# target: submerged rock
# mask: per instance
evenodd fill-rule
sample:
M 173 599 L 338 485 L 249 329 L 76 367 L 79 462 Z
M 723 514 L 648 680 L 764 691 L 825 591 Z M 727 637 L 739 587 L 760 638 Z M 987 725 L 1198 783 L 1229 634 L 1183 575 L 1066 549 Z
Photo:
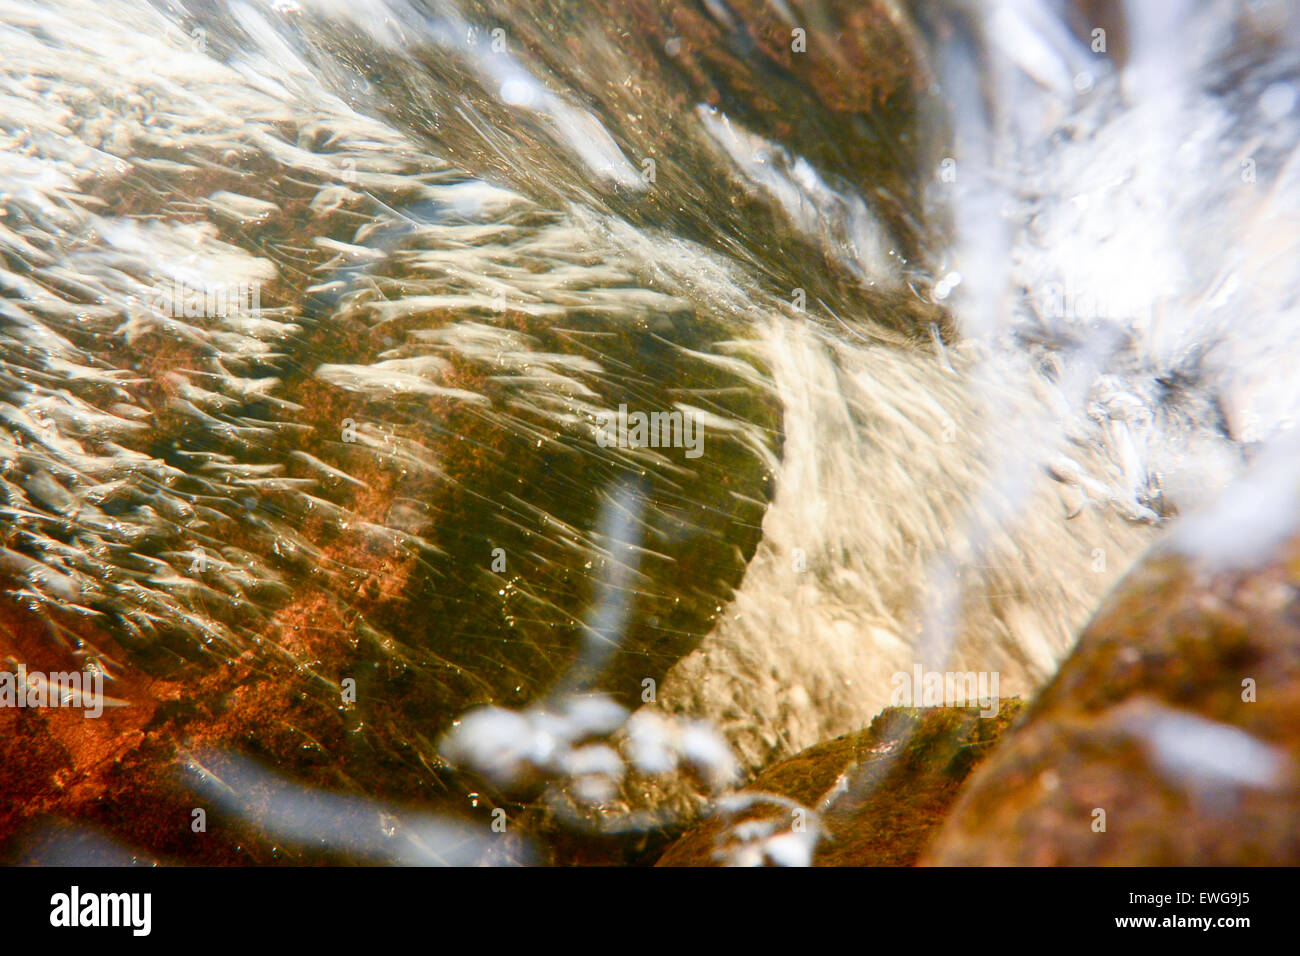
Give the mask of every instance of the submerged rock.
M 735 813 L 725 806 L 666 849 L 658 866 L 695 866 L 748 861 L 742 845 L 746 836 L 762 835 L 769 841 L 820 829 L 807 843 L 815 844 L 810 863 L 821 866 L 908 865 L 915 864 L 959 793 L 959 788 L 1022 708 L 1019 700 L 1004 701 L 996 717 L 981 718 L 979 708 L 888 708 L 867 729 L 812 747 L 767 769 L 747 787 Z M 769 862 L 786 862 L 771 853 Z M 758 831 L 769 824 L 774 834 Z
M 1021 724 L 974 777 L 924 861 L 942 865 L 1243 865 L 1300 863 L 1300 537 L 1294 536 L 1272 560 L 1253 570 L 1208 567 L 1204 562 L 1169 551 L 1157 552 L 1126 579 L 1092 622 L 1053 682 L 1036 699 Z

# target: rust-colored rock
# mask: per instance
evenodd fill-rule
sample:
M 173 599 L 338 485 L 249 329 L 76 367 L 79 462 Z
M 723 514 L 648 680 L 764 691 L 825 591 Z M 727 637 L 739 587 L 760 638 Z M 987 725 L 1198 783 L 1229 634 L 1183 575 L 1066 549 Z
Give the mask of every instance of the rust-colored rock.
M 1099 612 L 1054 681 L 1041 693 L 1017 728 L 973 779 L 923 862 L 950 865 L 1239 865 L 1300 864 L 1300 542 L 1296 537 L 1269 564 L 1252 571 L 1210 571 L 1173 552 L 1156 553 L 1126 579 Z
M 996 717 L 982 718 L 977 708 L 890 708 L 882 712 L 868 729 L 815 746 L 767 769 L 747 787 L 745 793 L 766 793 L 790 800 L 819 813 L 822 832 L 812 863 L 823 866 L 914 865 L 937 827 L 941 824 L 967 776 L 982 760 L 1022 707 L 1019 700 L 1004 701 Z M 707 866 L 721 863 L 718 852 L 731 826 L 743 820 L 790 820 L 791 808 L 773 803 L 756 805 L 737 816 L 714 814 L 669 847 L 657 864 L 663 866 Z

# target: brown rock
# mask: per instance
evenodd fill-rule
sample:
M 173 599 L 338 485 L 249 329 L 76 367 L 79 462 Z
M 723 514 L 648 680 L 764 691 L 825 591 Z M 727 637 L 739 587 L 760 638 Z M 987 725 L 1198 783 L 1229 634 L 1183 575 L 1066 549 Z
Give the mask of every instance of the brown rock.
M 1031 706 L 1018 727 L 973 778 L 924 861 L 937 864 L 1044 865 L 1227 865 L 1300 863 L 1300 578 L 1300 538 L 1295 538 L 1268 565 L 1252 571 L 1209 571 L 1169 551 L 1151 557 L 1124 581 L 1100 611 L 1055 679 Z
M 657 864 L 664 866 L 703 866 L 720 864 L 719 853 L 736 824 L 746 821 L 775 821 L 787 831 L 791 827 L 792 801 L 818 813 L 823 834 L 812 859 L 815 866 L 914 865 L 957 796 L 960 786 L 1021 709 L 1020 700 L 1004 701 L 996 717 L 980 718 L 978 708 L 889 708 L 880 714 L 868 729 L 815 746 L 773 766 L 760 774 L 740 796 L 769 794 L 780 801 L 761 802 L 737 814 L 715 813 L 669 847 Z

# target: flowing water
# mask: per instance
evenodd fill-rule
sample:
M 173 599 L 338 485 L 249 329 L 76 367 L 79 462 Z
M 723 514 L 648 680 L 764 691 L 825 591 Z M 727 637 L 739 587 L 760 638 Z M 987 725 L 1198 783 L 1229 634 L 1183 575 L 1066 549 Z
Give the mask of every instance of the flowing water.
M 454 3 L 437 0 L 243 0 L 179 3 L 0 0 L 0 470 L 8 660 L 103 669 L 117 707 L 105 731 L 55 730 L 71 778 L 93 780 L 105 752 L 133 767 L 107 812 L 43 791 L 25 798 L 57 818 L 88 818 L 158 855 L 193 853 L 132 808 L 147 799 L 184 809 L 190 786 L 293 843 L 387 802 L 487 813 L 452 763 L 516 785 L 527 765 L 611 802 L 623 774 L 616 751 L 565 747 L 624 724 L 640 772 L 686 761 L 728 780 L 872 720 L 912 668 L 998 674 L 1002 696 L 1029 695 L 1049 676 L 1109 587 L 1178 516 L 1208 507 L 1267 448 L 1287 489 L 1297 407 L 1298 12 L 1285 2 L 636 2 Z M 335 851 L 415 863 L 439 857 L 439 823 L 398 854 L 358 838 Z M 304 807 L 233 751 L 275 768 L 283 786 L 328 791 Z M 635 435 L 636 416 L 674 413 L 677 428 Z M 1211 522 L 1197 547 L 1225 548 Z M 1275 536 L 1290 515 L 1254 521 Z

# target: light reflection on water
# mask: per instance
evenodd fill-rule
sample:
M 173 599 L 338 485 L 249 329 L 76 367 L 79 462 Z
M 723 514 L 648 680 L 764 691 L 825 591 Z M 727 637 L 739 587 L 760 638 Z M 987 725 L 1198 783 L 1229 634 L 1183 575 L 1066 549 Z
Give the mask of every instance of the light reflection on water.
M 790 11 L 722 12 L 692 33 L 666 13 L 564 3 L 463 10 L 446 3 L 211 4 L 180 21 L 145 3 L 117 0 L 86 13 L 64 4 L 24 5 L 1 36 L 8 78 L 54 77 L 11 103 L 2 184 L 6 199 L 3 449 L 13 590 L 51 621 L 60 653 L 113 662 L 145 711 L 159 707 L 139 673 L 208 708 L 247 688 L 247 660 L 264 686 L 262 757 L 302 783 L 389 800 L 460 806 L 464 782 L 438 750 L 456 715 L 478 705 L 517 708 L 595 689 L 624 708 L 712 722 L 746 771 L 865 724 L 888 703 L 891 675 L 913 666 L 1000 673 L 1005 694 L 1030 694 L 1050 675 L 1100 598 L 1169 520 L 1231 485 L 1251 448 L 1287 431 L 1300 401 L 1285 358 L 1296 353 L 1293 252 L 1294 18 L 1273 3 L 1245 11 L 1214 2 L 1160 21 L 1131 9 L 1123 56 L 1096 56 L 1047 3 L 917 4 L 909 18 L 814 5 L 809 60 L 784 48 Z M 696 415 L 708 437 L 698 462 L 671 448 L 598 444 L 594 423 L 617 406 Z M 140 307 L 160 281 L 260 283 L 261 314 L 179 317 Z M 331 825 L 290 795 L 260 822 L 274 833 Z M 231 729 L 187 717 L 165 733 L 224 753 Z M 1238 160 L 1250 145 L 1267 188 L 1244 190 Z M 912 61 L 879 56 L 901 43 Z M 1277 48 L 1252 51 L 1252 30 Z M 338 708 L 348 678 L 359 695 Z

